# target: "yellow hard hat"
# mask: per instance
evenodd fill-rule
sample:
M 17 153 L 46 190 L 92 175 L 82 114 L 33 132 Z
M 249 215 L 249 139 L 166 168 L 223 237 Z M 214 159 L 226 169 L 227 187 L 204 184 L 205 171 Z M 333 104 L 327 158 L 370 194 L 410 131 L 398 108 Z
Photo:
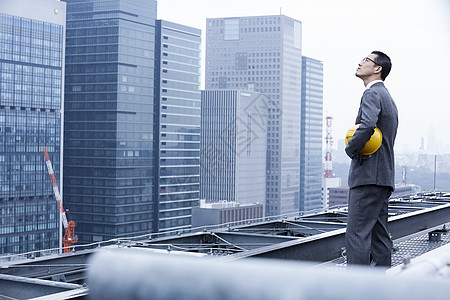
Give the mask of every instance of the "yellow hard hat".
M 359 153 L 361 155 L 369 155 L 374 153 L 378 150 L 381 145 L 382 141 L 382 134 L 379 128 L 375 127 L 374 129 L 375 131 L 368 142 L 366 143 L 364 147 Z M 346 134 L 345 140 L 345 144 L 347 145 L 349 140 L 352 138 L 354 133 L 359 126 L 359 123 L 348 130 Z

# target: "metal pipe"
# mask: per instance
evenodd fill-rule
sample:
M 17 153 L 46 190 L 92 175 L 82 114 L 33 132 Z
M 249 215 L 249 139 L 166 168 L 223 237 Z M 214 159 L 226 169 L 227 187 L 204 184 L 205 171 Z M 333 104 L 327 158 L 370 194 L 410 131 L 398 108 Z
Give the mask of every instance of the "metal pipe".
M 368 300 L 409 299 L 448 299 L 449 290 L 448 280 L 436 279 L 431 280 L 422 276 L 411 278 L 399 277 L 394 280 L 376 268 L 355 267 L 348 270 L 324 269 L 303 263 L 264 259 L 240 260 L 226 263 L 211 259 L 180 256 L 168 254 L 162 255 L 145 252 L 121 250 L 122 251 L 100 251 L 91 258 L 91 267 L 88 272 L 88 285 L 92 299 L 169 299 L 200 300 L 204 299 L 225 300 L 243 299 L 250 300 L 279 299 L 279 300 L 300 299 Z

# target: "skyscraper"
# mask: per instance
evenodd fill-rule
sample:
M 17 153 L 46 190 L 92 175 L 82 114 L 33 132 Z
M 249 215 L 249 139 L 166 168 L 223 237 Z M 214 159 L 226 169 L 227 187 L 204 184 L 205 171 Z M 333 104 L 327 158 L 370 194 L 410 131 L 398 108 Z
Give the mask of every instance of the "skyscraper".
M 157 228 L 155 213 L 157 209 L 154 199 L 154 179 L 155 173 L 154 162 L 154 64 L 156 0 L 111 0 L 107 1 L 83 0 L 66 0 L 67 5 L 66 80 L 65 90 L 64 171 L 64 197 L 65 205 L 69 210 L 69 218 L 77 222 L 76 232 L 80 243 L 89 243 L 119 237 L 148 233 Z
M 301 22 L 283 15 L 269 16 L 207 19 L 206 34 L 206 89 L 244 89 L 266 94 L 269 99 L 269 115 L 267 131 L 266 215 L 277 215 L 299 211 L 300 172 L 300 122 L 301 100 L 301 66 L 302 62 L 301 39 Z
M 302 93 L 301 102 L 302 100 L 301 121 L 300 182 L 300 211 L 307 211 L 323 208 L 322 199 L 322 139 L 323 132 L 322 128 L 323 120 L 323 65 L 321 61 L 303 56 L 302 61 Z
M 242 204 L 264 203 L 266 196 L 266 172 L 267 126 L 267 96 L 259 93 L 236 90 L 212 90 L 210 91 L 202 91 L 202 118 L 201 151 L 201 198 L 205 199 L 207 203 L 222 202 L 235 202 Z
M 162 20 L 157 20 L 156 27 L 155 108 L 155 143 L 158 148 L 156 152 L 157 158 L 157 180 L 158 226 L 157 230 L 160 232 L 190 228 L 192 223 L 192 207 L 199 205 L 200 149 L 200 120 L 201 116 L 200 105 L 201 98 L 200 85 L 200 52 L 201 30 Z
M 42 147 L 46 146 L 49 152 L 57 182 L 61 183 L 62 158 L 61 141 L 62 132 L 61 121 L 63 109 L 64 40 L 66 16 L 64 3 L 53 0 L 43 0 L 38 2 L 33 0 L 0 0 L 0 138 L 0 254 L 13 253 L 22 253 L 35 250 L 57 248 L 60 244 L 60 219 L 50 179 L 46 169 Z

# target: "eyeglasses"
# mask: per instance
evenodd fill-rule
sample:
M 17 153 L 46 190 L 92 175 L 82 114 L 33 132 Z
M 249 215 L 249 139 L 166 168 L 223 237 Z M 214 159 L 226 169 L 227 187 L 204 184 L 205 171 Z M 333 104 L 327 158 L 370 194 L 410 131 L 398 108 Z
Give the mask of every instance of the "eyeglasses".
M 370 61 L 374 63 L 376 65 L 381 66 L 381 65 L 370 58 L 369 57 L 365 57 L 361 60 L 361 64 L 362 64 L 369 60 Z

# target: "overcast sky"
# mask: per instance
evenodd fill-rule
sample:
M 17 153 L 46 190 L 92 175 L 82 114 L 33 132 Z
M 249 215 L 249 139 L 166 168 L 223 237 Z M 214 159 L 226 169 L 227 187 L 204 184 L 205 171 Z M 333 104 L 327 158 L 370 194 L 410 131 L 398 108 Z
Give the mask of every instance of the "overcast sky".
M 354 75 L 358 62 L 373 50 L 383 51 L 391 57 L 393 68 L 385 83 L 397 104 L 399 111 L 399 127 L 396 145 L 397 153 L 418 150 L 424 137 L 425 148 L 432 148 L 439 153 L 450 153 L 450 0 L 380 0 L 374 1 L 358 0 L 172 0 L 158 0 L 158 18 L 201 29 L 202 33 L 202 57 L 204 57 L 205 32 L 206 18 L 269 15 L 283 14 L 302 22 L 302 55 L 323 61 L 324 67 L 324 117 L 330 114 L 333 118 L 333 136 L 336 141 L 344 138 L 346 130 L 354 123 L 364 86 L 361 80 Z M 205 73 L 202 65 L 202 78 Z

